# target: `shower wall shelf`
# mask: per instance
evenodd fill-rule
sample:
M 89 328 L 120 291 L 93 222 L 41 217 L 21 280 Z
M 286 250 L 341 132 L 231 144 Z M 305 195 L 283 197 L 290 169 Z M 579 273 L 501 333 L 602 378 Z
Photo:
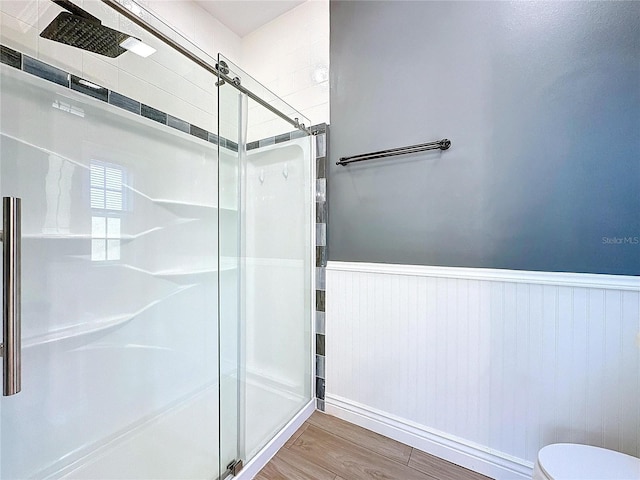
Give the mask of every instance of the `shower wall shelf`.
M 153 203 L 157 204 L 162 207 L 175 213 L 181 213 L 185 211 L 189 211 L 198 210 L 214 212 L 218 210 L 233 212 L 237 211 L 237 209 L 209 204 L 184 202 L 160 199 L 152 199 Z
M 50 343 L 73 339 L 89 335 L 114 329 L 127 323 L 134 319 L 153 307 L 172 297 L 196 286 L 197 285 L 186 285 L 177 288 L 175 291 L 164 297 L 155 300 L 151 302 L 134 312 L 125 313 L 118 315 L 112 315 L 65 327 L 38 335 L 36 335 L 23 339 L 22 346 L 26 348 L 45 345 Z
M 177 201 L 173 200 L 161 199 L 151 199 L 153 203 L 155 203 L 165 207 L 178 207 L 193 208 L 209 210 L 210 209 L 217 209 L 218 207 L 217 205 L 211 204 L 191 202 Z M 224 209 L 224 206 L 219 208 Z
M 151 271 L 130 265 L 126 264 L 106 264 L 101 267 L 108 268 L 122 268 L 131 270 L 154 277 L 166 279 L 170 279 L 178 277 L 183 277 L 204 276 L 220 272 L 229 271 L 237 269 L 237 265 L 233 265 L 228 262 L 224 262 L 226 263 L 219 268 L 216 266 L 203 267 L 183 268 L 168 269 L 156 271 Z
M 148 272 L 151 276 L 168 279 L 176 277 L 197 276 L 212 274 L 227 271 L 236 270 L 238 266 L 232 265 L 223 265 L 219 268 L 217 267 L 186 269 L 175 269 L 163 270 L 155 272 Z
M 30 240 L 53 240 L 58 241 L 63 240 L 67 241 L 80 240 L 90 240 L 96 238 L 90 234 L 71 234 L 67 235 L 59 234 L 23 234 L 22 238 Z M 123 242 L 129 242 L 154 231 L 161 230 L 158 228 L 140 234 L 132 235 L 122 235 L 109 239 L 112 240 L 119 240 Z
M 96 238 L 89 233 L 68 233 L 64 234 L 60 233 L 23 233 L 21 238 L 32 240 L 90 240 Z M 182 218 L 174 223 L 160 227 L 154 227 L 138 233 L 132 234 L 122 234 L 119 236 L 110 239 L 126 242 L 132 241 L 150 234 L 156 232 L 169 228 L 198 220 L 198 218 Z M 236 211 L 222 207 L 221 210 L 228 211 Z

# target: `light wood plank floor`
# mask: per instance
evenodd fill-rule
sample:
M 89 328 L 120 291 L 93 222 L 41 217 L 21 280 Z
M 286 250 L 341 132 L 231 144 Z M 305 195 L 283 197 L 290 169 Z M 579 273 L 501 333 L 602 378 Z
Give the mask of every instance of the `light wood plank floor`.
M 491 480 L 484 476 L 418 450 L 337 418 L 316 411 L 300 428 L 254 479 L 259 480 L 455 480 Z

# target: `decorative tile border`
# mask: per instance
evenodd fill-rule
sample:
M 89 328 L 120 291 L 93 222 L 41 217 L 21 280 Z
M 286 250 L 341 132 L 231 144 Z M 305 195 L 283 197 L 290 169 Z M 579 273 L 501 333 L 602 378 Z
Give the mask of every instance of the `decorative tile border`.
M 132 113 L 154 121 L 216 145 L 219 145 L 233 151 L 238 152 L 238 144 L 228 139 L 224 138 L 197 126 L 116 92 L 108 89 L 82 78 L 29 56 L 4 45 L 0 45 L 0 63 L 16 68 L 28 73 L 104 102 Z
M 178 130 L 207 142 L 219 145 L 237 153 L 239 147 L 237 143 L 178 118 L 128 97 L 115 91 L 106 88 L 22 53 L 4 45 L 0 45 L 0 63 L 13 67 L 28 73 L 104 102 L 132 113 Z M 300 129 L 287 133 L 247 143 L 246 151 L 285 142 L 308 135 Z
M 325 274 L 327 262 L 327 232 L 326 228 L 328 219 L 327 200 L 327 188 L 326 169 L 328 142 L 328 128 L 326 123 L 311 127 L 316 143 L 316 157 L 315 161 L 316 175 L 316 256 L 315 268 L 316 284 L 316 323 L 315 327 L 316 337 L 315 379 L 316 391 L 316 407 L 324 412 L 325 406 L 324 402 L 325 396 Z
M 289 141 L 294 139 L 304 137 L 308 135 L 304 132 L 299 130 L 294 131 L 272 137 L 268 137 L 260 140 L 247 143 L 246 149 L 247 151 L 251 150 L 281 143 Z

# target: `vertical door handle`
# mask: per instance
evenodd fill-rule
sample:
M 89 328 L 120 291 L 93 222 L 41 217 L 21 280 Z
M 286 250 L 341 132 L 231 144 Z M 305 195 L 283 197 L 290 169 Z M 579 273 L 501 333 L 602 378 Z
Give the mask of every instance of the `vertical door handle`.
M 21 391 L 21 199 L 13 197 L 3 197 L 3 229 L 1 233 L 3 248 L 3 340 L 1 348 L 3 359 L 3 396 L 8 396 L 16 394 Z

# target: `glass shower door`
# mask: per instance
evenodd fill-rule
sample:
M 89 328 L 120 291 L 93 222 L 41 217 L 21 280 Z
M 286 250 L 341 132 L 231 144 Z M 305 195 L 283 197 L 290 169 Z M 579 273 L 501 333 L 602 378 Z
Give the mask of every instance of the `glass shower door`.
M 165 104 L 161 89 L 155 97 L 139 98 L 152 88 L 137 90 L 122 82 L 104 89 L 99 78 L 84 79 L 65 59 L 74 59 L 78 49 L 38 37 L 42 28 L 63 9 L 48 2 L 3 2 L 2 20 L 2 63 L 0 67 L 0 195 L 22 198 L 22 391 L 0 399 L 0 477 L 4 479 L 49 478 L 214 478 L 218 472 L 218 197 L 218 162 L 216 146 L 198 129 L 184 130 L 185 121 L 163 109 L 178 102 L 171 98 Z M 81 62 L 117 69 L 121 79 L 161 70 L 161 61 L 189 68 L 176 54 L 98 2 L 85 0 L 81 5 L 110 26 L 133 33 L 158 50 L 146 60 L 126 51 L 118 60 L 109 61 L 81 51 Z
M 301 123 L 308 123 L 302 116 L 223 56 L 219 56 L 218 65 L 229 70 L 227 75 L 261 99 L 259 103 L 227 82 L 219 87 L 219 120 L 220 154 L 220 195 L 232 202 L 233 210 L 226 219 L 220 214 L 220 240 L 221 258 L 230 257 L 237 266 L 232 275 L 225 273 L 220 282 L 221 368 L 227 363 L 234 368 L 221 373 L 221 403 L 226 396 L 229 404 L 237 400 L 237 407 L 223 409 L 227 418 L 221 418 L 221 448 L 227 448 L 229 453 L 220 455 L 223 460 L 234 456 L 249 462 L 311 399 L 311 273 L 312 257 L 311 246 L 312 204 L 311 137 L 293 126 L 261 103 L 265 102 Z
M 242 447 L 243 442 L 241 424 L 243 397 L 242 381 L 243 373 L 240 367 L 242 326 L 241 318 L 242 300 L 240 287 L 242 262 L 241 255 L 242 236 L 241 223 L 241 158 L 243 146 L 243 139 L 242 97 L 236 89 L 225 83 L 218 87 L 218 111 L 219 205 L 219 291 L 220 323 L 219 327 L 220 431 L 220 478 L 239 472 L 245 460 Z M 225 59 L 219 57 L 219 64 L 224 72 L 226 63 Z

